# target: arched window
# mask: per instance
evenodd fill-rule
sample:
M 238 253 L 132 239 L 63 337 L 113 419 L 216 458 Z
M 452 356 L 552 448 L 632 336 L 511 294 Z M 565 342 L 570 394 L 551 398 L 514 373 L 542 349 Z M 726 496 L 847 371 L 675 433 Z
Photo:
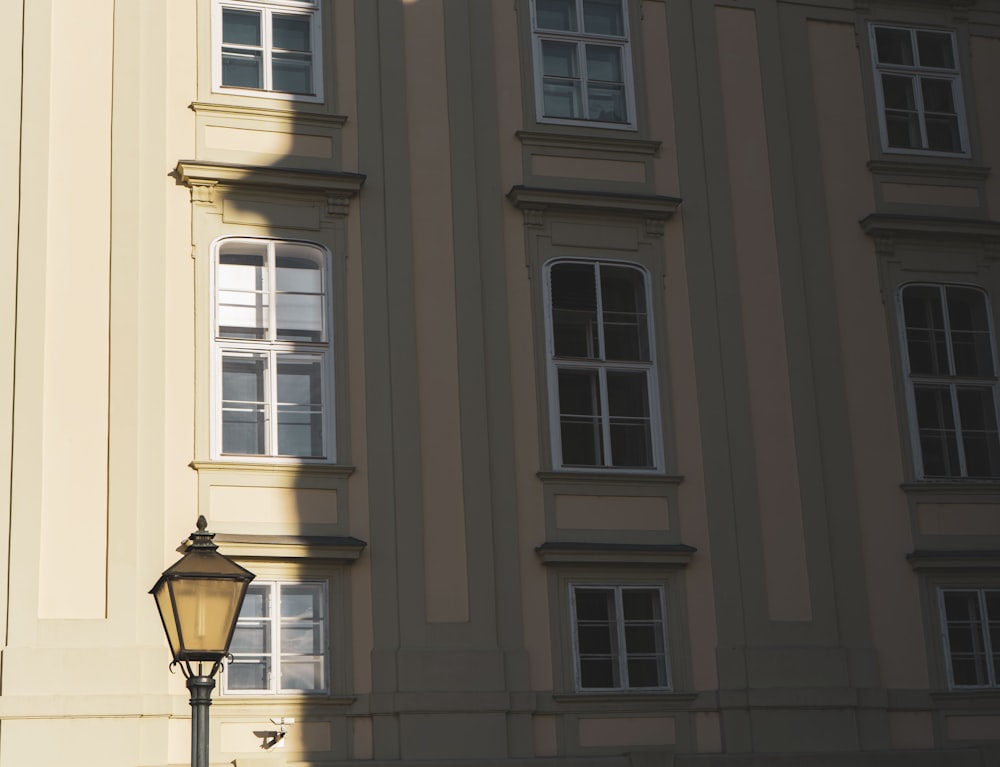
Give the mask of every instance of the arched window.
M 643 269 L 629 264 L 610 261 L 557 260 L 547 266 L 547 349 L 552 420 L 554 466 L 565 468 L 657 469 L 662 465 L 656 398 L 657 387 L 647 274 Z
M 215 455 L 220 456 L 260 456 L 333 460 L 333 394 L 329 254 L 322 248 L 310 243 L 233 237 L 217 243 L 215 270 L 215 327 L 216 401 Z

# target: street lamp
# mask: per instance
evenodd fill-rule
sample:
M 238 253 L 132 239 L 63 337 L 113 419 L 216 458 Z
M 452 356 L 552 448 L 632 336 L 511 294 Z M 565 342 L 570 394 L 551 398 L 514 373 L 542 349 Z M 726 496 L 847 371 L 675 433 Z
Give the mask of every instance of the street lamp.
M 214 678 L 228 652 L 247 587 L 255 575 L 216 551 L 218 546 L 211 541 L 215 534 L 206 530 L 207 524 L 205 516 L 198 516 L 197 531 L 190 536 L 190 542 L 183 557 L 162 573 L 150 592 L 154 596 L 173 657 L 171 666 L 179 665 L 186 679 L 192 710 L 192 767 L 208 767 L 209 741 L 208 721 L 211 692 L 215 685 Z M 212 664 L 206 674 L 204 665 L 208 663 Z

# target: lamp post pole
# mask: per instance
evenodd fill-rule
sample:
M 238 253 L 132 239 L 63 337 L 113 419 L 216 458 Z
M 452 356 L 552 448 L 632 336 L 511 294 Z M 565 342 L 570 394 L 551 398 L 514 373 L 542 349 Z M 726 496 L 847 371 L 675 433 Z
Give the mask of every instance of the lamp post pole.
M 204 516 L 200 516 L 183 557 L 163 573 L 150 592 L 155 599 L 173 657 L 173 665 L 179 665 L 186 679 L 192 711 L 191 767 L 209 767 L 209 708 L 216 675 L 227 655 L 248 584 L 256 576 L 218 552 Z M 207 674 L 204 664 L 211 664 Z
M 209 708 L 211 704 L 211 693 L 215 686 L 215 679 L 211 676 L 190 676 L 186 682 L 190 695 L 190 705 L 192 709 L 191 750 L 191 767 L 209 767 Z

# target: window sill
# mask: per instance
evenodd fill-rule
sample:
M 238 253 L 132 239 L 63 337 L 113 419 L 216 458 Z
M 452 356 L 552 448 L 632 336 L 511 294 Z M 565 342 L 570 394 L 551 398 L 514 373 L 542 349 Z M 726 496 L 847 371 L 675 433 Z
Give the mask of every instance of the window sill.
M 642 139 L 634 136 L 608 135 L 603 131 L 595 133 L 574 131 L 570 134 L 563 130 L 555 131 L 550 129 L 542 131 L 517 131 L 515 135 L 525 147 L 587 149 L 600 151 L 657 157 L 662 142 L 657 140 Z
M 242 472 L 260 474 L 295 476 L 321 476 L 347 478 L 354 473 L 355 467 L 351 465 L 295 462 L 277 462 L 266 459 L 258 459 L 251 461 L 236 461 L 228 460 L 206 461 L 193 461 L 188 465 L 200 473 L 237 473 Z
M 918 177 L 916 178 L 935 179 L 945 178 L 952 179 L 979 180 L 987 178 L 992 168 L 972 161 L 968 156 L 961 155 L 949 156 L 931 156 L 907 154 L 905 155 L 886 155 L 883 159 L 868 161 L 868 169 L 875 175 Z
M 961 689 L 931 692 L 930 696 L 933 702 L 943 709 L 959 709 L 963 710 L 980 709 L 995 711 L 1000 708 L 1000 688 L 980 688 L 976 689 Z
M 561 483 L 570 484 L 597 484 L 648 485 L 656 486 L 680 484 L 684 479 L 682 475 L 670 475 L 653 472 L 640 472 L 609 469 L 600 471 L 588 470 L 539 471 L 535 475 L 545 484 Z
M 297 695 L 285 693 L 275 695 L 263 693 L 233 694 L 229 693 L 219 695 L 212 700 L 213 705 L 225 708 L 238 707 L 245 709 L 251 706 L 261 707 L 265 714 L 272 717 L 275 706 L 288 705 L 294 705 L 298 707 L 313 706 L 334 707 L 344 707 L 352 705 L 358 700 L 355 696 L 333 695 L 325 693 L 304 693 Z
M 602 692 L 587 691 L 564 693 L 553 693 L 552 701 L 560 705 L 561 709 L 574 709 L 582 711 L 603 710 L 610 704 L 628 704 L 630 708 L 647 704 L 659 709 L 688 709 L 698 698 L 698 693 L 682 693 L 665 690 L 641 691 L 622 690 Z

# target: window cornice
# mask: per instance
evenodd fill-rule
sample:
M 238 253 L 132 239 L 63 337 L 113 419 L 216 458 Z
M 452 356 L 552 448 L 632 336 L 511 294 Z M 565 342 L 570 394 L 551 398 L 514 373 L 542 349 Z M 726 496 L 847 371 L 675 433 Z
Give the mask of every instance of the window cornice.
M 905 556 L 914 570 L 973 570 L 977 571 L 990 570 L 1000 570 L 1000 550 L 923 550 L 917 549 Z
M 215 163 L 192 160 L 180 160 L 175 169 L 176 176 L 181 183 L 192 190 L 192 198 L 197 202 L 211 202 L 214 187 L 238 187 L 252 189 L 281 189 L 294 192 L 325 195 L 328 200 L 331 214 L 346 214 L 346 202 L 358 194 L 366 178 L 364 174 L 336 171 L 324 171 L 284 168 L 274 168 L 224 163 Z
M 350 564 L 358 560 L 367 545 L 365 541 L 349 536 L 305 536 L 237 534 L 217 533 L 215 539 L 227 556 L 242 559 L 301 559 L 320 560 Z
M 640 544 L 565 542 L 545 542 L 534 549 L 542 563 L 548 566 L 571 565 L 606 565 L 687 566 L 698 549 L 685 544 Z

